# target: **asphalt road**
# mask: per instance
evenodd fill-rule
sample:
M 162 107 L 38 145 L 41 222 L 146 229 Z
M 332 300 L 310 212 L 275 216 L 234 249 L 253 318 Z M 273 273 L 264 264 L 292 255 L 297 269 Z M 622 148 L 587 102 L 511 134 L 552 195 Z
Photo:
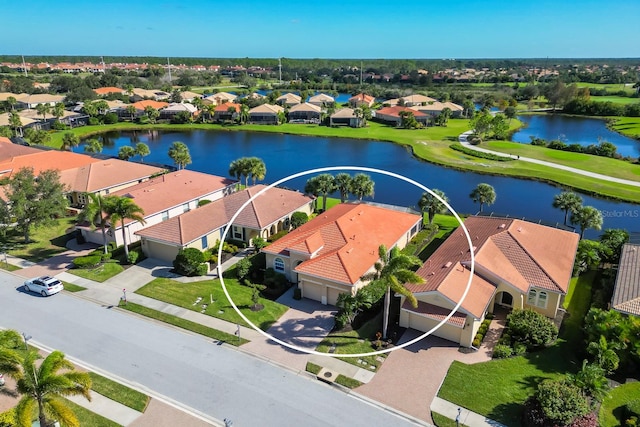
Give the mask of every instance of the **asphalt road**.
M 317 381 L 281 368 L 231 348 L 216 344 L 206 338 L 185 333 L 170 327 L 96 304 L 64 293 L 45 298 L 22 291 L 22 280 L 0 270 L 0 326 L 31 335 L 33 340 L 53 349 L 59 349 L 72 358 L 114 375 L 140 387 L 160 394 L 179 404 L 219 420 L 227 418 L 233 421 L 234 427 L 251 426 L 328 426 L 415 425 L 405 419 Z

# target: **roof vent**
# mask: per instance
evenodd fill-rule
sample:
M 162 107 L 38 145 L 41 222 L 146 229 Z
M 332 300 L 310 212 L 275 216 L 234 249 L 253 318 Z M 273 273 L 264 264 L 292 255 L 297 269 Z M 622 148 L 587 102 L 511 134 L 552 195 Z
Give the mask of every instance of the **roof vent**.
M 520 232 L 522 231 L 522 227 L 518 227 L 517 231 Z
M 447 268 L 451 267 L 452 263 L 453 262 L 449 261 L 442 267 Z
M 499 227 L 500 229 L 504 229 L 506 228 L 506 224 L 502 223 Z

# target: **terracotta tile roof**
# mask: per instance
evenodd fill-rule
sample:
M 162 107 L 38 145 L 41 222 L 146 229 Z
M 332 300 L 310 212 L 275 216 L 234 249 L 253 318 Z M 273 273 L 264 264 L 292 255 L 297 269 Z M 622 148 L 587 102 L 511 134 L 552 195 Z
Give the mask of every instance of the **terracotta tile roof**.
M 118 191 L 110 194 L 129 197 L 144 211 L 146 217 L 155 215 L 169 209 L 206 196 L 236 183 L 236 181 L 226 178 L 188 170 L 181 170 L 169 173 Z M 125 221 L 126 224 L 133 221 Z
M 257 185 L 227 196 L 196 209 L 139 231 L 135 234 L 142 236 L 183 246 L 226 225 L 237 211 L 247 200 L 265 187 L 264 185 Z M 313 199 L 298 192 L 277 188 L 271 188 L 251 202 L 237 217 L 233 224 L 253 229 L 261 230 L 286 216 L 310 203 Z
M 62 171 L 60 175 L 61 181 L 72 191 L 93 193 L 99 191 L 148 178 L 153 175 L 161 173 L 164 169 L 142 163 L 132 162 L 116 159 L 107 159 L 105 160 L 96 160 L 92 163 L 75 168 Z
M 332 208 L 265 248 L 264 252 L 276 254 L 287 254 L 289 250 L 309 251 L 318 247 L 321 238 L 324 244 L 316 256 L 298 265 L 295 270 L 329 280 L 352 285 L 359 281 L 361 276 L 369 270 L 378 259 L 378 247 L 383 244 L 390 248 L 416 224 L 422 220 L 420 216 L 365 204 L 341 204 Z
M 289 111 L 291 114 L 291 112 L 304 111 L 309 111 L 317 113 L 321 113 L 322 109 L 321 107 L 313 104 L 307 103 L 301 103 L 303 104 L 298 104 L 291 107 Z
M 362 93 L 350 97 L 348 101 L 351 102 L 360 102 L 373 103 L 375 99 L 373 96 Z
M 125 93 L 125 90 L 121 88 L 113 87 L 103 87 L 101 88 L 93 89 L 94 92 L 99 95 L 107 95 L 111 93 Z
M 5 137 L 0 137 L 0 163 L 7 161 L 14 157 L 29 154 L 37 153 L 43 151 L 33 147 L 16 144 L 12 143 L 10 139 Z
M 313 103 L 314 102 L 319 102 L 328 103 L 333 102 L 336 100 L 334 98 L 326 94 L 322 93 L 309 97 L 309 102 Z
M 574 258 L 579 238 L 578 234 L 520 220 L 483 217 L 470 217 L 465 222 L 475 249 L 476 266 L 471 288 L 461 308 L 479 318 L 493 294 L 495 286 L 485 274 L 495 275 L 525 294 L 531 285 L 555 292 L 566 293 L 572 271 Z M 470 258 L 468 243 L 462 230 L 456 230 L 434 253 L 417 272 L 428 281 L 423 285 L 408 284 L 408 288 L 415 293 L 438 291 L 456 303 L 461 297 L 469 277 L 468 265 Z
M 612 308 L 623 313 L 640 316 L 640 245 L 636 244 L 625 244 L 622 250 L 612 301 Z
M 401 309 L 421 314 L 427 317 L 433 319 L 439 322 L 443 320 L 450 312 L 451 310 L 435 305 L 427 303 L 422 301 L 418 301 L 418 307 L 414 308 L 406 299 Z M 467 315 L 456 311 L 446 323 L 448 323 L 461 328 L 464 326 Z
M 375 111 L 376 116 L 379 115 L 383 115 L 395 117 L 400 117 L 400 112 L 407 111 L 413 113 L 414 117 L 419 117 L 426 116 L 426 114 L 416 110 L 409 107 L 397 106 L 392 106 L 390 107 L 384 107 L 380 109 Z
M 299 95 L 292 93 L 285 93 L 276 99 L 276 101 L 294 102 L 299 103 L 300 103 L 302 99 Z
M 343 108 L 339 110 L 337 110 L 332 116 L 331 114 L 331 118 L 355 118 L 354 110 L 350 108 Z
M 410 95 L 400 98 L 406 103 L 417 104 L 424 103 L 435 102 L 436 100 L 427 96 L 419 94 L 412 94 L 414 95 Z
M 137 110 L 143 110 L 148 106 L 150 106 L 157 110 L 167 107 L 170 104 L 166 102 L 157 101 L 153 100 L 142 100 L 129 105 L 133 105 Z
M 230 106 L 234 108 L 236 112 L 240 112 L 241 108 L 240 104 L 233 103 L 231 102 L 228 102 L 217 105 L 214 110 L 216 112 L 227 112 Z
M 62 171 L 79 167 L 99 161 L 96 159 L 86 155 L 67 151 L 51 150 L 37 150 L 37 152 L 15 156 L 4 161 L 0 162 L 0 176 L 5 177 L 10 177 L 12 173 L 26 167 L 30 167 L 34 169 L 34 174 L 38 175 L 42 170 L 55 169 Z
M 284 108 L 278 105 L 267 104 L 263 104 L 258 106 L 257 106 L 249 110 L 249 114 L 263 114 L 267 113 L 277 115 L 277 113 L 285 111 L 284 110 Z

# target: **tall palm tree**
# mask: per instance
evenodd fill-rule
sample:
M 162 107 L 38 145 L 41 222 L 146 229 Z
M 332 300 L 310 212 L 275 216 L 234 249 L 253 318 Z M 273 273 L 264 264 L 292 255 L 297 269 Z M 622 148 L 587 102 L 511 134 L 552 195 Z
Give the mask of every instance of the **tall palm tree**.
M 97 139 L 93 138 L 88 140 L 84 146 L 84 151 L 88 153 L 98 153 L 102 152 L 103 148 L 103 147 L 102 143 Z
M 552 205 L 555 208 L 559 208 L 565 212 L 564 219 L 564 225 L 567 225 L 567 220 L 570 213 L 575 214 L 582 205 L 583 201 L 581 197 L 575 193 L 570 191 L 565 191 L 554 196 L 554 199 Z
M 16 103 L 17 105 L 17 100 L 15 97 L 11 96 L 9 96 L 5 101 L 5 102 L 8 107 L 8 108 L 10 111 L 14 111 L 15 107 Z
M 138 221 L 142 224 L 145 224 L 143 209 L 134 203 L 133 200 L 127 197 L 113 196 L 107 196 L 105 202 L 106 213 L 111 218 L 112 224 L 120 221 L 125 252 L 125 256 L 128 261 L 129 257 L 129 252 L 126 239 L 125 219 L 129 219 L 134 221 Z
M 136 151 L 135 148 L 127 145 L 121 147 L 118 152 L 118 158 L 122 160 L 128 161 L 129 160 L 136 155 Z
M 179 169 L 183 169 L 192 162 L 189 150 L 186 144 L 179 141 L 175 141 L 170 147 L 168 151 L 168 155 L 174 162 Z
M 488 206 L 494 203 L 496 198 L 496 193 L 494 187 L 488 184 L 484 183 L 480 183 L 470 194 L 470 198 L 475 202 L 480 203 L 480 212 L 482 212 L 485 204 Z
M 363 173 L 359 173 L 354 176 L 351 186 L 351 191 L 353 195 L 357 197 L 360 202 L 365 197 L 374 197 L 374 182 L 369 175 Z
M 386 288 L 383 319 L 383 338 L 387 339 L 389 314 L 391 298 L 391 291 L 406 297 L 410 304 L 415 308 L 418 304 L 417 300 L 411 291 L 405 287 L 405 283 L 418 284 L 423 284 L 426 280 L 409 269 L 421 265 L 420 259 L 414 256 L 403 254 L 396 246 L 389 252 L 385 245 L 380 245 L 378 249 L 379 261 L 374 264 L 374 271 L 363 276 L 361 280 L 368 280 L 374 282 L 382 282 Z
M 18 352 L 16 351 L 22 342 L 22 338 L 18 332 L 14 330 L 0 330 L 0 372 L 14 378 L 20 373 L 20 362 L 21 360 Z
M 335 189 L 334 179 L 331 174 L 325 173 L 326 174 L 321 174 L 311 178 L 306 182 L 304 190 L 305 193 L 312 194 L 317 197 L 322 195 L 323 199 L 323 211 L 326 211 L 326 200 L 328 195 L 332 193 Z
M 108 252 L 106 227 L 110 219 L 109 216 L 109 207 L 106 205 L 112 200 L 99 194 L 87 193 L 89 203 L 86 204 L 78 217 L 79 221 L 87 221 L 94 225 L 99 225 L 101 229 L 103 240 L 103 246 L 105 255 Z
M 130 121 L 132 122 L 134 121 L 134 117 L 137 111 L 136 107 L 132 105 L 128 105 L 126 108 L 126 112 L 130 115 Z
M 54 105 L 52 113 L 55 118 L 59 122 L 61 117 L 64 115 L 64 104 L 62 103 L 58 103 Z
M 18 136 L 18 132 L 22 138 L 23 135 L 21 118 L 18 113 L 12 110 L 9 114 L 9 126 L 13 129 L 15 136 Z
M 245 186 L 249 185 L 248 184 L 248 179 L 250 172 L 248 166 L 248 158 L 243 157 L 232 161 L 229 166 L 229 174 L 234 177 L 240 181 L 242 181 L 242 178 L 245 178 Z
M 159 117 L 159 111 L 153 107 L 149 105 L 147 105 L 144 109 L 144 113 L 147 117 L 150 123 L 155 123 L 157 118 Z
M 266 166 L 263 160 L 257 157 L 252 157 L 248 159 L 248 166 L 254 186 L 256 181 L 260 181 L 264 180 L 267 171 Z
M 52 421 L 56 420 L 69 427 L 79 427 L 80 424 L 75 415 L 63 398 L 67 396 L 83 396 L 90 401 L 91 378 L 88 373 L 76 371 L 73 365 L 67 360 L 62 352 L 55 351 L 48 355 L 38 367 L 35 362 L 42 357 L 36 351 L 29 351 L 21 363 L 21 371 L 17 379 L 17 390 L 22 396 L 16 407 L 16 419 L 18 427 L 30 427 L 33 416 L 37 413 L 39 418 L 40 426 L 49 426 Z
M 73 151 L 73 147 L 75 147 L 79 145 L 80 141 L 79 137 L 75 134 L 71 132 L 67 132 L 63 135 L 62 142 L 62 149 L 65 150 Z
M 51 111 L 51 107 L 49 104 L 43 103 L 42 104 L 38 104 L 36 105 L 36 109 L 37 113 L 41 115 L 43 117 L 43 121 L 47 120 L 46 119 L 46 115 L 50 113 Z
M 584 206 L 579 208 L 576 212 L 571 215 L 570 220 L 571 223 L 580 226 L 580 238 L 582 241 L 586 229 L 592 228 L 596 230 L 601 230 L 603 221 L 602 213 L 597 209 L 591 206 Z
M 446 212 L 447 208 L 440 200 L 428 192 L 424 192 L 418 203 L 419 208 L 424 212 L 427 212 L 429 221 L 429 224 L 432 224 L 436 213 L 438 214 Z M 448 203 L 449 201 L 447 197 L 444 192 L 438 189 L 432 189 L 433 193 L 437 194 L 442 199 Z
M 149 155 L 150 154 L 150 150 L 148 145 L 142 142 L 138 142 L 135 146 L 135 153 L 140 156 L 141 162 L 144 162 L 144 157 Z
M 343 203 L 348 199 L 348 195 L 351 191 L 352 187 L 352 178 L 350 174 L 342 172 L 344 173 L 339 173 L 335 176 L 334 180 L 334 184 L 337 191 L 339 191 L 341 199 L 341 203 Z

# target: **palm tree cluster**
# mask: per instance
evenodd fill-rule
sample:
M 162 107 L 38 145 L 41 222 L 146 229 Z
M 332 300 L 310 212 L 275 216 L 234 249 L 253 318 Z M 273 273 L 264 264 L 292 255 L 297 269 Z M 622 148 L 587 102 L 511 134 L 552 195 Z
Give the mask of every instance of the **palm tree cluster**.
M 171 146 L 168 151 L 168 155 L 174 162 L 179 169 L 183 169 L 192 162 L 189 150 L 186 144 L 179 141 L 175 141 Z
M 429 224 L 432 224 L 434 218 L 436 214 L 440 214 L 446 212 L 447 208 L 445 204 L 440 200 L 441 199 L 448 203 L 449 203 L 449 199 L 447 197 L 444 192 L 438 189 L 432 189 L 433 194 L 426 192 L 422 195 L 418 203 L 418 206 L 422 212 L 426 212 L 428 214 Z M 440 196 L 439 200 L 435 195 Z
M 326 198 L 334 192 L 339 191 L 341 202 L 344 203 L 348 198 L 349 194 L 354 195 L 360 202 L 365 197 L 373 197 L 375 184 L 369 175 L 363 173 L 359 173 L 352 177 L 352 176 L 346 173 L 339 173 L 335 176 L 325 173 L 313 177 L 306 181 L 304 192 L 318 197 L 323 196 L 323 210 L 326 210 Z
M 578 195 L 570 191 L 565 191 L 555 196 L 552 204 L 554 208 L 558 208 L 564 211 L 564 225 L 567 225 L 567 217 L 571 223 L 580 227 L 580 239 L 583 239 L 585 231 L 590 228 L 597 230 L 601 230 L 603 222 L 602 213 L 594 207 L 582 205 L 582 198 Z
M 260 181 L 264 180 L 267 171 L 266 166 L 263 160 L 257 157 L 244 157 L 232 161 L 229 166 L 229 174 L 240 180 L 245 179 L 245 186 L 249 186 L 249 178 L 251 178 L 254 185 L 255 185 L 256 181 Z
M 29 350 L 25 353 L 19 350 L 22 340 L 19 333 L 13 330 L 0 331 L 0 371 L 17 381 L 15 391 L 9 390 L 2 390 L 6 394 L 17 395 L 21 396 L 15 409 L 15 426 L 20 427 L 30 427 L 36 417 L 39 421 L 40 426 L 51 426 L 56 420 L 67 427 L 79 427 L 80 423 L 64 398 L 70 396 L 83 396 L 90 401 L 91 378 L 88 373 L 76 371 L 74 366 L 67 360 L 62 352 L 54 351 L 44 358 L 36 350 Z

